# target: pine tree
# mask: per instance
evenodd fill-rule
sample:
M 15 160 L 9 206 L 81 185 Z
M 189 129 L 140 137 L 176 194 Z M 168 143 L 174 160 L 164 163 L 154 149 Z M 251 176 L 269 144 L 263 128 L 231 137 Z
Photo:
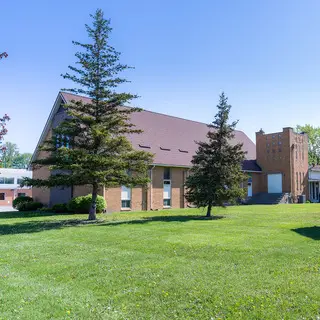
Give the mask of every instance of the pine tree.
M 130 114 L 141 111 L 141 109 L 125 106 L 133 99 L 138 98 L 134 94 L 115 91 L 118 86 L 129 81 L 117 75 L 131 67 L 119 63 L 120 54 L 109 43 L 109 37 L 111 32 L 110 21 L 104 18 L 102 10 L 98 9 L 92 16 L 93 21 L 92 26 L 86 25 L 86 29 L 91 42 L 86 44 L 72 42 L 83 50 L 76 53 L 77 60 L 77 67 L 69 66 L 71 73 L 66 73 L 63 77 L 72 81 L 76 84 L 77 88 L 65 90 L 69 92 L 84 95 L 91 98 L 91 102 L 87 103 L 83 101 L 72 101 L 64 106 L 69 117 L 53 130 L 52 138 L 44 143 L 40 150 L 49 151 L 51 155 L 44 159 L 39 159 L 33 162 L 34 167 L 47 166 L 56 173 L 44 180 L 25 179 L 24 184 L 40 187 L 87 185 L 92 185 L 92 203 L 89 215 L 89 220 L 96 220 L 96 199 L 100 189 L 124 185 L 129 187 L 146 184 L 148 180 L 148 169 L 153 157 L 148 152 L 134 150 L 128 139 L 128 135 L 142 133 L 130 121 Z
M 223 92 L 220 96 L 219 104 L 217 105 L 218 111 L 212 124 L 208 125 L 209 131 L 207 135 L 207 141 L 197 143 L 199 147 L 196 153 L 193 157 L 191 170 L 186 182 L 187 191 L 186 196 L 187 201 L 199 207 L 207 207 L 207 217 L 211 217 L 211 211 L 213 206 L 223 206 L 227 202 L 232 202 L 244 196 L 244 191 L 241 187 L 241 183 L 245 181 L 246 176 L 242 171 L 242 163 L 245 158 L 245 152 L 242 151 L 242 144 L 231 144 L 234 137 L 234 131 L 238 121 L 228 124 L 231 106 L 227 102 L 227 98 Z

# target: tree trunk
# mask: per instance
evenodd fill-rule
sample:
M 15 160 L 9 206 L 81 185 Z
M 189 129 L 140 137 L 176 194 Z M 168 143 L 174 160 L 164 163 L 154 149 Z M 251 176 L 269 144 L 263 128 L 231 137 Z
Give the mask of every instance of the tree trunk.
M 96 220 L 96 207 L 98 191 L 98 185 L 93 185 L 92 196 L 92 200 L 90 209 L 89 214 L 88 220 Z
M 208 204 L 206 217 L 211 217 L 211 215 L 212 203 L 211 202 Z

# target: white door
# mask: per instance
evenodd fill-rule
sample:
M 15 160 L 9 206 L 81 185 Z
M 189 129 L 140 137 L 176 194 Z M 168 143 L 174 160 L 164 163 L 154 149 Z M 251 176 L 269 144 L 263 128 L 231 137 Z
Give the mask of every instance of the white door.
M 282 193 L 282 174 L 268 174 L 268 193 Z

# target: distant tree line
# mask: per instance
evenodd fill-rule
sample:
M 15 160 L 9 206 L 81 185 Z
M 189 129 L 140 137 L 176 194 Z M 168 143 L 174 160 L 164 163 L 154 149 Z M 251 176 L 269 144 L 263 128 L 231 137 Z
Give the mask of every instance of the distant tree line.
M 320 127 L 316 127 L 309 124 L 305 124 L 307 125 L 297 125 L 296 127 L 296 131 L 299 132 L 305 132 L 308 136 L 308 152 L 309 164 L 312 165 L 319 165 L 320 163 Z
M 32 154 L 30 153 L 20 153 L 19 150 L 18 146 L 14 143 L 10 142 L 7 142 L 3 144 L 3 151 L 1 155 L 1 160 L 0 167 L 5 168 L 26 169 L 28 166 L 31 159 Z

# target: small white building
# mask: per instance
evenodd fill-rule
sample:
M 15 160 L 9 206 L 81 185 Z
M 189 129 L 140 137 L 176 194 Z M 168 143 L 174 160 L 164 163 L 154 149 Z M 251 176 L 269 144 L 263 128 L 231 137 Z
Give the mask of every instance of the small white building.
M 319 202 L 320 198 L 319 194 L 320 192 L 320 165 L 310 166 L 308 173 L 309 191 L 309 200 L 312 202 Z
M 25 195 L 32 196 L 32 190 L 30 187 L 26 187 L 20 188 L 20 184 L 23 178 L 23 177 L 27 177 L 32 178 L 32 171 L 27 170 L 23 169 L 14 169 L 0 168 L 0 206 L 11 206 L 14 199 L 19 196 Z

